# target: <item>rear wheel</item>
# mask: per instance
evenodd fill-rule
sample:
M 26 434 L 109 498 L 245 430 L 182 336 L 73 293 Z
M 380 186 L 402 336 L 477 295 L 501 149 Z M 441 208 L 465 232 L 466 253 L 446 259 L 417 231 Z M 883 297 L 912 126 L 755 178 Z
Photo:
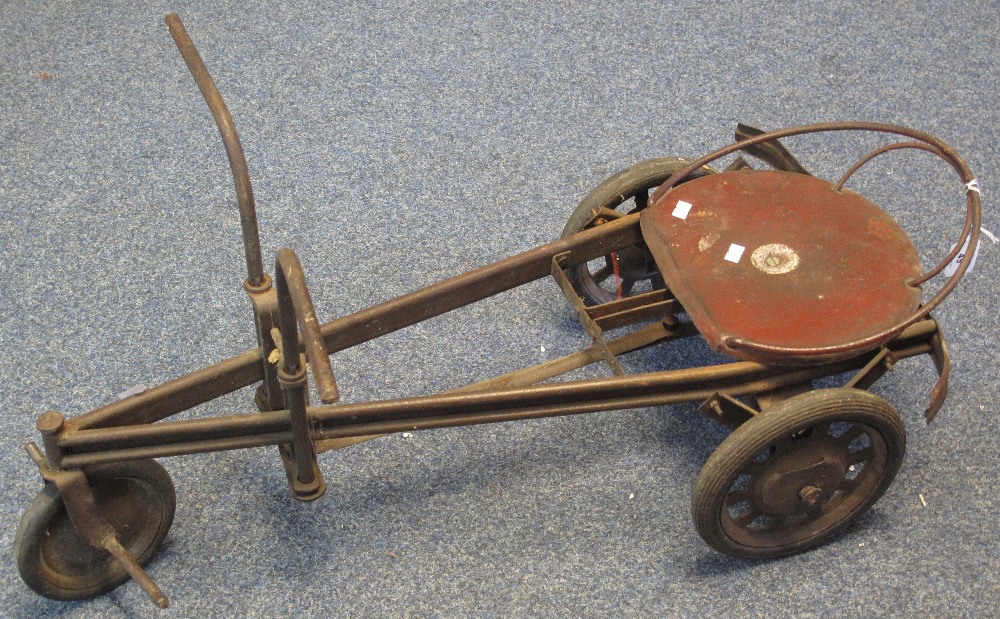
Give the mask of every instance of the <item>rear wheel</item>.
M 812 391 L 789 399 L 761 413 L 737 428 L 710 457 L 697 478 L 692 495 L 692 516 L 699 534 L 710 546 L 729 555 L 747 558 L 771 558 L 797 552 L 822 543 L 841 531 L 878 500 L 891 483 L 901 463 L 905 449 L 905 430 L 899 415 L 884 399 L 863 390 L 841 388 Z
M 648 204 L 650 192 L 676 173 L 688 166 L 692 162 L 681 158 L 657 158 L 636 164 L 608 178 L 589 193 L 570 216 L 562 234 L 566 237 L 623 216 L 643 210 Z M 622 248 L 601 258 L 566 269 L 567 276 L 587 305 L 595 305 L 612 301 L 619 297 L 664 288 L 664 284 L 651 255 L 645 245 Z M 684 180 L 690 180 L 716 172 L 707 166 L 695 171 Z
M 19 573 L 26 584 L 40 595 L 57 600 L 75 600 L 96 595 L 109 590 L 124 582 L 129 577 L 118 562 L 104 550 L 93 547 L 78 534 L 71 521 L 55 484 L 49 483 L 36 497 L 21 519 L 15 536 L 14 551 Z M 164 539 L 172 523 L 176 502 L 174 487 L 168 473 L 153 459 L 100 465 L 84 469 L 100 513 L 114 528 L 122 546 L 142 565 L 148 561 Z

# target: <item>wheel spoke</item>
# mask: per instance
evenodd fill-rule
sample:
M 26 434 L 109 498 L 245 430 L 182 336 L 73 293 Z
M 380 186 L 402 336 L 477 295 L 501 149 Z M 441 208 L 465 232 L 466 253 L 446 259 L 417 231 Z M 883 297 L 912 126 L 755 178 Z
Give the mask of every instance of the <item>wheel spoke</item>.
M 732 519 L 735 524 L 741 528 L 745 528 L 758 517 L 762 514 L 751 506 L 749 510 Z
M 812 429 L 809 438 L 810 442 L 817 443 L 825 441 L 830 439 L 829 432 L 832 426 L 831 422 L 816 424 Z
M 793 438 L 790 436 L 784 436 L 773 444 L 771 458 L 776 454 L 781 454 L 786 452 L 793 448 Z
M 609 277 L 613 274 L 613 268 L 607 263 L 597 271 L 591 274 L 591 276 L 595 283 L 599 284 L 605 281 Z
M 632 212 L 636 212 L 644 210 L 647 206 L 649 197 L 648 190 L 643 188 L 638 191 L 634 196 L 635 208 Z
M 861 482 L 860 478 L 856 478 L 852 479 L 845 479 L 838 485 L 837 489 L 844 493 L 844 494 L 848 494 L 853 491 L 860 486 Z
M 855 424 L 836 439 L 845 449 L 855 440 L 862 435 L 865 434 L 865 428 L 859 424 Z
M 741 473 L 749 476 L 753 480 L 763 473 L 767 463 L 767 459 L 762 462 L 749 462 L 741 472 Z
M 875 453 L 873 448 L 869 446 L 857 452 L 848 454 L 848 459 L 847 461 L 849 465 L 856 465 L 870 460 L 874 457 Z
M 772 516 L 767 524 L 763 527 L 763 531 L 772 532 L 776 530 L 781 528 L 790 518 L 786 516 Z
M 627 278 L 623 278 L 621 284 L 621 292 L 622 296 L 629 294 L 632 290 L 637 282 L 637 279 Z
M 735 490 L 726 495 L 724 507 L 728 509 L 742 502 L 750 502 L 750 493 L 746 490 Z
M 810 521 L 815 520 L 821 516 L 823 512 L 823 507 L 826 502 L 819 502 L 805 510 L 806 516 L 805 520 Z

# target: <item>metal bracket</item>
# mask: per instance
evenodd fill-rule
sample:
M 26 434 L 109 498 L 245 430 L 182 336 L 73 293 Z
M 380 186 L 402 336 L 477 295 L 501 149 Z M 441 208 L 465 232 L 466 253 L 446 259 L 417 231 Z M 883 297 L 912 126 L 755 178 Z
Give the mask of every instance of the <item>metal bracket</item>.
M 551 263 L 551 274 L 567 299 L 576 312 L 581 324 L 592 338 L 594 344 L 610 367 L 615 375 L 624 377 L 625 373 L 616 357 L 610 350 L 601 328 L 597 324 L 590 316 L 582 300 L 577 294 L 568 278 L 565 274 L 561 265 L 561 261 L 568 257 L 568 252 L 553 256 Z
M 586 308 L 587 314 L 602 330 L 622 327 L 646 320 L 664 320 L 677 325 L 676 313 L 683 310 L 679 302 L 666 289 L 659 289 L 648 292 L 641 293 Z
M 738 155 L 731 164 L 726 167 L 725 171 L 736 171 L 746 169 L 754 169 L 742 156 L 743 155 Z
M 301 354 L 297 372 L 289 375 L 282 366 L 278 371 L 278 377 L 284 391 L 284 396 L 289 408 L 289 418 L 293 439 L 291 443 L 278 445 L 292 494 L 297 499 L 303 501 L 312 501 L 321 497 L 326 491 L 326 485 L 316 459 L 316 453 L 309 427 L 308 408 L 308 393 L 306 389 L 307 375 L 305 356 Z
M 944 337 L 938 327 L 928 341 L 931 347 L 930 354 L 938 373 L 938 379 L 930 395 L 930 400 L 925 413 L 926 424 L 930 424 L 942 407 L 947 398 L 951 365 L 951 360 Z
M 602 207 L 592 210 L 590 219 L 584 223 L 582 229 L 587 229 L 594 226 L 610 222 L 627 216 L 627 213 L 620 212 L 606 207 Z
M 742 149 L 746 153 L 759 159 L 771 165 L 776 169 L 808 175 L 810 174 L 785 147 L 776 139 L 775 139 L 746 147 Z M 740 123 L 738 123 L 735 133 L 735 138 L 737 142 L 764 134 L 763 130 Z
M 277 445 L 292 496 L 299 501 L 310 502 L 318 499 L 326 492 L 326 485 L 315 456 L 318 450 L 314 448 L 309 450 L 304 466 L 299 464 L 295 456 L 294 445 L 290 443 Z M 312 481 L 305 483 L 299 480 L 300 466 L 311 467 Z
M 735 429 L 759 413 L 760 412 L 727 395 L 717 392 L 699 405 L 697 411 L 702 415 L 721 422 Z
M 869 389 L 875 382 L 885 374 L 893 369 L 893 366 L 898 362 L 898 358 L 887 348 L 883 348 L 844 385 L 848 388 L 855 388 L 865 390 Z
M 281 387 L 278 383 L 276 365 L 269 362 L 271 355 L 279 343 L 271 335 L 271 331 L 278 326 L 278 301 L 276 292 L 269 276 L 265 273 L 262 285 L 254 288 L 245 283 L 244 287 L 252 304 L 257 338 L 262 351 L 263 381 L 256 394 L 256 403 L 260 411 L 283 410 L 284 406 Z
M 768 410 L 779 403 L 783 401 L 814 389 L 812 381 L 808 381 L 800 383 L 786 386 L 754 394 L 753 397 L 760 411 Z

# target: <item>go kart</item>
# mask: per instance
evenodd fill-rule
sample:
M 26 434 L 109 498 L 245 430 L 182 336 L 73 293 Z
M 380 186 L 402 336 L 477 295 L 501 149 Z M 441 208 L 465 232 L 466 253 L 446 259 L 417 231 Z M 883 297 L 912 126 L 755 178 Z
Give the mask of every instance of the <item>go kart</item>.
M 35 592 L 54 599 L 74 600 L 106 592 L 132 577 L 161 608 L 169 600 L 141 567 L 153 556 L 174 522 L 175 494 L 170 476 L 153 458 L 276 446 L 293 496 L 306 502 L 320 498 L 326 488 L 316 455 L 392 433 L 696 402 L 699 412 L 734 429 L 703 466 L 692 491 L 691 512 L 696 529 L 710 547 L 737 557 L 774 558 L 829 541 L 876 502 L 891 484 L 903 459 L 906 440 L 903 422 L 891 404 L 867 390 L 899 361 L 927 355 L 940 377 L 931 390 L 925 419 L 929 423 L 945 402 L 951 359 L 932 311 L 952 292 L 970 264 L 959 253 L 979 243 L 980 197 L 976 180 L 962 159 L 939 138 L 887 123 L 837 122 L 765 132 L 740 124 L 734 142 L 697 159 L 659 158 L 629 167 L 601 183 L 575 208 L 560 239 L 328 322 L 319 323 L 300 260 L 291 248 L 276 253 L 273 276 L 265 271 L 249 174 L 240 140 L 227 107 L 176 13 L 166 23 L 218 126 L 235 180 L 247 268 L 245 287 L 252 308 L 258 347 L 70 419 L 52 410 L 36 418 L 41 443 L 25 446 L 46 483 L 16 529 L 15 555 L 21 577 Z M 578 352 L 440 394 L 341 404 L 330 355 L 545 277 L 553 280 L 593 343 Z M 915 245 L 891 216 L 844 184 L 872 158 L 901 149 L 920 149 L 940 157 L 956 171 L 965 193 L 966 221 L 953 249 L 934 268 L 924 271 Z M 897 138 L 853 162 L 835 183 L 810 175 L 780 142 L 782 138 L 823 132 L 872 132 Z M 638 350 L 697 336 L 731 360 L 717 365 L 626 374 L 618 358 Z M 223 417 L 169 420 L 176 414 L 252 384 L 257 386 L 253 411 Z M 591 364 L 606 364 L 608 377 L 559 382 L 552 379 Z M 711 166 L 730 154 L 736 157 L 721 171 Z M 321 404 L 310 403 L 309 374 Z M 767 163 L 767 169 L 753 168 L 744 156 Z M 840 386 L 814 389 L 819 380 Z

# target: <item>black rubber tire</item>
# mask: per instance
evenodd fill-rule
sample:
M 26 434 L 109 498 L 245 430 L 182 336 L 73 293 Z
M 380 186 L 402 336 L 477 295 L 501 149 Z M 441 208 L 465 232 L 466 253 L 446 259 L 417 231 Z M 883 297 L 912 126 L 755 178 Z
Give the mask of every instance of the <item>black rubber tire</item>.
M 94 548 L 78 535 L 64 507 L 62 498 L 55 485 L 49 482 L 36 497 L 21 519 L 15 536 L 14 553 L 21 579 L 35 592 L 45 597 L 58 600 L 76 600 L 100 594 L 116 587 L 127 579 L 128 575 L 107 552 Z M 173 521 L 176 503 L 174 486 L 167 472 L 153 459 L 94 466 L 84 469 L 94 493 L 98 509 L 116 530 L 120 542 L 142 566 L 148 561 L 163 541 Z
M 696 530 L 708 545 L 728 555 L 744 558 L 767 559 L 795 553 L 823 543 L 846 528 L 880 498 L 892 483 L 905 453 L 905 430 L 899 415 L 886 400 L 860 389 L 836 388 L 808 392 L 784 401 L 750 419 L 734 431 L 707 460 L 693 487 L 691 511 Z M 791 464 L 793 457 L 814 461 L 821 449 L 823 465 Z M 782 486 L 777 483 L 784 464 L 791 473 L 780 479 L 795 479 L 794 483 Z M 823 495 L 808 507 L 800 492 L 819 494 Z M 816 471 L 805 474 L 808 481 L 794 478 L 803 470 Z M 832 474 L 828 464 L 836 461 L 841 468 Z M 869 454 L 870 459 L 846 465 Z
M 648 160 L 629 167 L 608 178 L 591 191 L 579 204 L 569 218 L 562 234 L 564 238 L 584 230 L 594 217 L 594 212 L 603 208 L 615 210 L 630 202 L 641 191 L 647 192 L 659 186 L 670 177 L 689 165 L 691 161 L 681 158 L 669 157 Z M 588 269 L 587 263 L 564 270 L 576 291 L 584 300 L 587 305 L 595 305 L 616 300 L 616 293 L 603 288 L 595 281 Z M 685 181 L 716 173 L 707 166 L 693 172 Z M 655 264 L 644 245 L 640 250 L 645 253 L 649 265 L 655 274 Z M 653 288 L 664 286 L 657 273 L 654 277 Z M 642 209 L 644 205 L 634 204 L 626 213 Z

